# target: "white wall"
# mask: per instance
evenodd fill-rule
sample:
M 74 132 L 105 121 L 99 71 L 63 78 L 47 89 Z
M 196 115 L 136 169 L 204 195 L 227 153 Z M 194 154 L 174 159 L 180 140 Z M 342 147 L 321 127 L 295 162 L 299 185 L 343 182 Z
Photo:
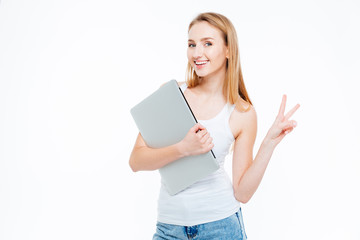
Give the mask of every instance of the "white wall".
M 333 240 L 337 239 L 358 240 L 360 236 L 358 217 L 360 213 L 359 201 L 360 165 L 359 89 L 360 45 L 360 2 L 351 0 L 337 1 L 306 0 L 302 1 L 168 1 L 152 1 L 12 0 L 3 0 L 0 4 L 0 221 L 0 239 L 150 239 L 155 230 L 157 196 L 159 189 L 159 172 L 145 172 L 133 173 L 128 166 L 128 159 L 138 132 L 129 112 L 130 108 L 170 79 L 184 80 L 186 57 L 187 25 L 199 12 L 212 11 L 222 13 L 234 23 L 239 36 L 242 66 L 247 87 L 258 114 L 258 133 L 255 152 L 276 116 L 283 92 L 288 95 L 288 109 L 299 102 L 302 106 L 294 116 L 299 126 L 276 149 L 262 183 L 251 201 L 243 207 L 246 231 L 250 240 L 276 239 L 281 240 L 324 239 Z M 229 155 L 227 169 L 232 159 Z

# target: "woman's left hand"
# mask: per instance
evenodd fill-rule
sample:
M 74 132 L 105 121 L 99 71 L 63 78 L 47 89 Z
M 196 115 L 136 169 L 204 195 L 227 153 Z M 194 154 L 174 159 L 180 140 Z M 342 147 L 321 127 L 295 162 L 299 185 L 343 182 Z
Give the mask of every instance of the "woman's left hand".
M 296 127 L 297 123 L 293 120 L 289 120 L 289 119 L 296 111 L 300 106 L 299 104 L 295 105 L 285 116 L 284 114 L 286 103 L 286 95 L 283 95 L 282 102 L 280 107 L 279 112 L 273 124 L 269 130 L 265 138 L 267 140 L 274 144 L 275 147 L 288 133 L 289 133 Z

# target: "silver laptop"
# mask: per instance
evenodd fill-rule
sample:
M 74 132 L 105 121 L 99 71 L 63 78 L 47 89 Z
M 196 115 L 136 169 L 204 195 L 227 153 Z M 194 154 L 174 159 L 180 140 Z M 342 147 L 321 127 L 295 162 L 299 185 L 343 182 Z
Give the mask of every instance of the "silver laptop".
M 137 126 L 147 146 L 154 148 L 159 148 L 175 144 L 183 139 L 191 128 L 197 123 L 197 121 L 184 96 L 182 91 L 175 80 L 171 80 L 165 84 L 130 110 Z M 204 154 L 186 157 L 179 159 L 163 167 L 159 170 L 161 176 L 162 182 L 170 195 L 174 195 L 199 180 L 220 168 L 212 150 Z

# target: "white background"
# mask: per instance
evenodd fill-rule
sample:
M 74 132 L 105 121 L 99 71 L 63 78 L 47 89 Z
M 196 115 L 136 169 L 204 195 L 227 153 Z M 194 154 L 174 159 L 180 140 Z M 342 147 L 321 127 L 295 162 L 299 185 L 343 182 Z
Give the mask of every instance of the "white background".
M 2 0 L 0 7 L 0 239 L 150 239 L 155 230 L 157 201 L 160 177 L 157 171 L 133 173 L 127 164 L 138 131 L 129 112 L 130 108 L 170 79 L 184 80 L 186 66 L 187 28 L 190 21 L 200 12 L 211 11 L 222 13 L 232 21 L 238 33 L 244 79 L 258 115 L 258 132 L 255 148 L 255 153 L 277 113 L 283 93 L 288 95 L 288 109 L 298 103 L 302 105 L 293 118 L 298 121 L 298 126 L 276 149 L 260 187 L 248 204 L 242 206 L 247 235 L 250 240 L 276 239 L 280 240 L 325 239 L 359 240 L 360 127 L 359 107 L 360 27 L 360 2 L 355 0 L 331 1 L 310 0 L 300 1 L 273 0 L 241 1 L 150 1 Z M 226 168 L 230 169 L 231 155 Z

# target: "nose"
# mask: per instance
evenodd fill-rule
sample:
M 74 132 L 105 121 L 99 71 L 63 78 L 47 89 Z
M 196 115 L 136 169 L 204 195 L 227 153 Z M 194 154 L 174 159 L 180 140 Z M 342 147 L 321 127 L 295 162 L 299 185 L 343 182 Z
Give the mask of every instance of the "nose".
M 197 44 L 199 45 L 196 45 L 195 50 L 193 56 L 194 58 L 198 58 L 202 57 L 203 53 L 203 46 L 202 48 L 201 44 Z

